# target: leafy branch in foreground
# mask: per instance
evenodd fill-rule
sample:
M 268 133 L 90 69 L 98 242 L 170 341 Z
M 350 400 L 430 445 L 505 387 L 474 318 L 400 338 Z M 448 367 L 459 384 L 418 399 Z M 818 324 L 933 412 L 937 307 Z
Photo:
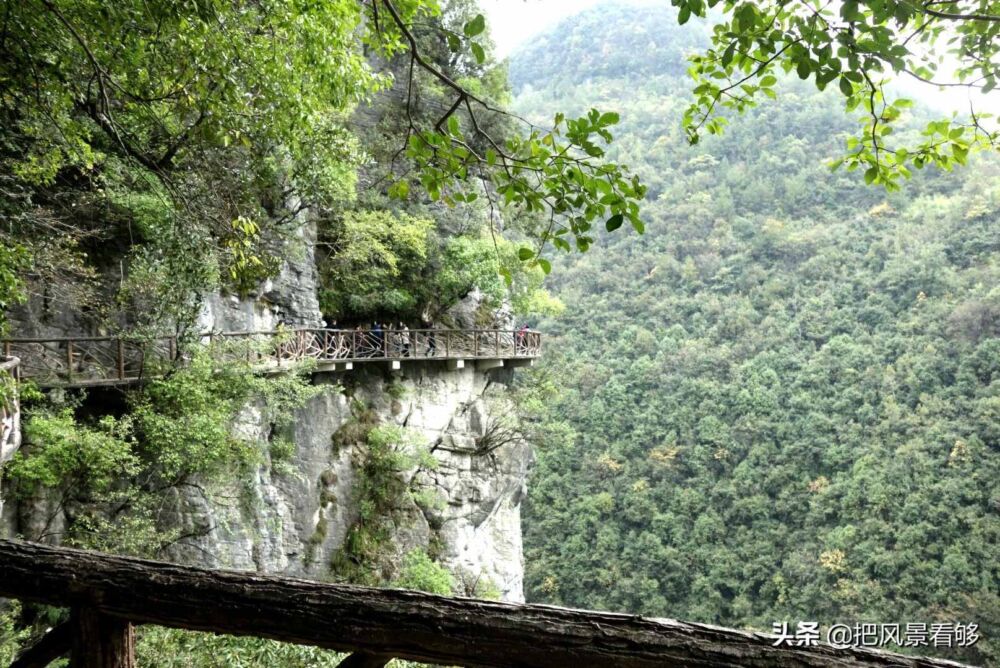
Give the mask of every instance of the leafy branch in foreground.
M 760 95 L 774 99 L 779 69 L 813 81 L 820 90 L 834 83 L 846 99 L 846 109 L 864 111 L 860 132 L 848 140 L 846 155 L 832 163 L 831 168 L 863 169 L 865 181 L 897 191 L 901 177 L 908 178 L 912 169 L 932 164 L 944 169 L 964 164 L 971 150 L 999 147 L 1000 133 L 990 114 L 981 111 L 1000 78 L 1000 3 L 995 0 L 876 0 L 871 2 L 816 0 L 707 0 L 670 0 L 679 10 L 678 20 L 682 25 L 692 16 L 705 17 L 709 9 L 719 6 L 727 18 L 713 28 L 712 47 L 690 59 L 696 99 L 685 112 L 684 123 L 690 141 L 696 144 L 702 133 L 721 134 L 728 120 L 720 114 L 727 110 L 740 113 L 756 105 Z M 911 100 L 892 97 L 885 88 L 901 75 L 930 86 L 957 88 L 968 92 L 968 116 L 937 119 L 929 122 L 918 137 L 906 136 L 896 142 L 890 137 L 898 120 L 905 119 Z
M 638 209 L 647 189 L 625 166 L 605 160 L 605 145 L 613 140 L 610 129 L 620 121 L 617 113 L 592 110 L 585 116 L 572 120 L 558 113 L 551 129 L 542 129 L 512 115 L 454 80 L 424 57 L 408 22 L 392 0 L 379 0 L 371 4 L 376 33 L 392 44 L 404 42 L 409 48 L 409 67 L 407 88 L 405 153 L 417 170 L 417 179 L 432 199 L 452 206 L 457 202 L 472 202 L 484 191 L 492 209 L 501 204 L 548 217 L 535 248 L 522 247 L 519 257 L 524 261 L 535 261 L 547 274 L 551 264 L 542 255 L 548 244 L 561 251 L 586 251 L 594 241 L 593 230 L 595 222 L 603 220 L 608 232 L 620 228 L 626 220 L 640 233 L 644 230 Z M 413 111 L 415 71 L 418 67 L 451 93 L 451 103 L 431 126 L 418 121 Z M 461 36 L 457 31 L 441 29 L 451 51 L 459 51 L 466 41 L 477 62 L 482 63 L 486 52 L 476 39 L 485 29 L 485 19 L 479 14 L 465 24 Z M 501 114 L 527 125 L 528 135 L 499 138 L 486 129 L 480 117 Z M 405 176 L 390 187 L 390 194 L 404 198 L 410 191 L 410 180 Z M 477 181 L 488 182 L 493 188 L 478 189 Z

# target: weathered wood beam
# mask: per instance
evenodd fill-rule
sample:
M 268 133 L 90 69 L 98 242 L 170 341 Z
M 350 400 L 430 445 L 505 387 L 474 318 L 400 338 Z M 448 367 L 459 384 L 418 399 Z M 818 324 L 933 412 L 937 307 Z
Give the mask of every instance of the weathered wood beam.
M 250 635 L 350 652 L 354 651 L 438 664 L 490 668 L 573 668 L 766 667 L 780 666 L 838 668 L 858 666 L 933 668 L 960 664 L 862 649 L 839 650 L 826 645 L 805 648 L 775 647 L 771 636 L 705 625 L 621 614 L 437 596 L 417 592 L 338 585 L 244 572 L 211 570 L 15 541 L 0 541 L 0 595 L 59 606 L 89 607 L 118 620 L 237 635 Z
M 52 628 L 36 642 L 18 655 L 14 661 L 10 664 L 9 668 L 44 668 L 60 657 L 69 653 L 72 647 L 72 625 L 67 621 Z

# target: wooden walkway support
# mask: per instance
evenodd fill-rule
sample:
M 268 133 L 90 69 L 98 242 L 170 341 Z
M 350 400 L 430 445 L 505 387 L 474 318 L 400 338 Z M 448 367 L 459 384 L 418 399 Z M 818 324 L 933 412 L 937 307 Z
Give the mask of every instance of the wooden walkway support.
M 0 541 L 0 596 L 71 608 L 70 630 L 73 668 L 130 668 L 133 649 L 131 625 L 145 623 L 217 633 L 255 636 L 355 653 L 341 665 L 370 668 L 383 665 L 392 657 L 443 665 L 488 668 L 667 668 L 676 667 L 750 668 L 767 666 L 936 668 L 961 664 L 861 649 L 775 647 L 772 636 L 664 619 L 536 605 L 518 605 L 464 598 L 450 598 L 409 591 L 338 585 L 244 572 L 218 571 L 15 541 Z
M 212 332 L 197 335 L 187 342 L 204 344 L 221 359 L 240 359 L 267 367 L 281 368 L 297 361 L 311 359 L 321 364 L 391 361 L 396 362 L 432 359 L 455 360 L 532 360 L 541 354 L 541 333 L 533 331 L 487 329 L 343 330 L 302 328 L 270 331 Z M 4 355 L 20 357 L 20 378 L 33 381 L 43 387 L 61 386 L 76 387 L 127 384 L 158 375 L 185 358 L 184 342 L 173 336 L 142 338 L 122 337 L 16 338 L 2 340 Z

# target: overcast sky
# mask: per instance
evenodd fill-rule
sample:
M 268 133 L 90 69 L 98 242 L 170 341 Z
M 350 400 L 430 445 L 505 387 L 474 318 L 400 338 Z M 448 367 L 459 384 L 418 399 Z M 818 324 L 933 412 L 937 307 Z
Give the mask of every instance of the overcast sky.
M 505 57 L 519 44 L 565 18 L 600 3 L 600 0 L 479 0 L 480 5 L 487 16 L 492 35 L 497 47 L 497 55 L 501 58 Z

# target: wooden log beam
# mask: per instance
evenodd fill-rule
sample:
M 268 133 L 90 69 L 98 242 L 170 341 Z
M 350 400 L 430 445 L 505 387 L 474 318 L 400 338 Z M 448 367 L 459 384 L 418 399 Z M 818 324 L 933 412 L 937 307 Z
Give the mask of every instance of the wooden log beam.
M 838 668 L 861 666 L 928 668 L 961 665 L 954 662 L 911 657 L 865 649 L 837 649 L 825 645 L 801 648 L 775 647 L 771 636 L 705 625 L 619 614 L 436 596 L 417 592 L 338 585 L 252 573 L 204 569 L 15 541 L 0 541 L 0 595 L 58 606 L 88 607 L 119 620 L 236 635 L 249 635 L 340 650 L 440 664 L 488 668 L 573 668 L 766 667 L 780 666 Z
M 71 651 L 73 637 L 71 624 L 67 621 L 52 628 L 36 642 L 19 654 L 8 668 L 44 668 L 57 659 Z

